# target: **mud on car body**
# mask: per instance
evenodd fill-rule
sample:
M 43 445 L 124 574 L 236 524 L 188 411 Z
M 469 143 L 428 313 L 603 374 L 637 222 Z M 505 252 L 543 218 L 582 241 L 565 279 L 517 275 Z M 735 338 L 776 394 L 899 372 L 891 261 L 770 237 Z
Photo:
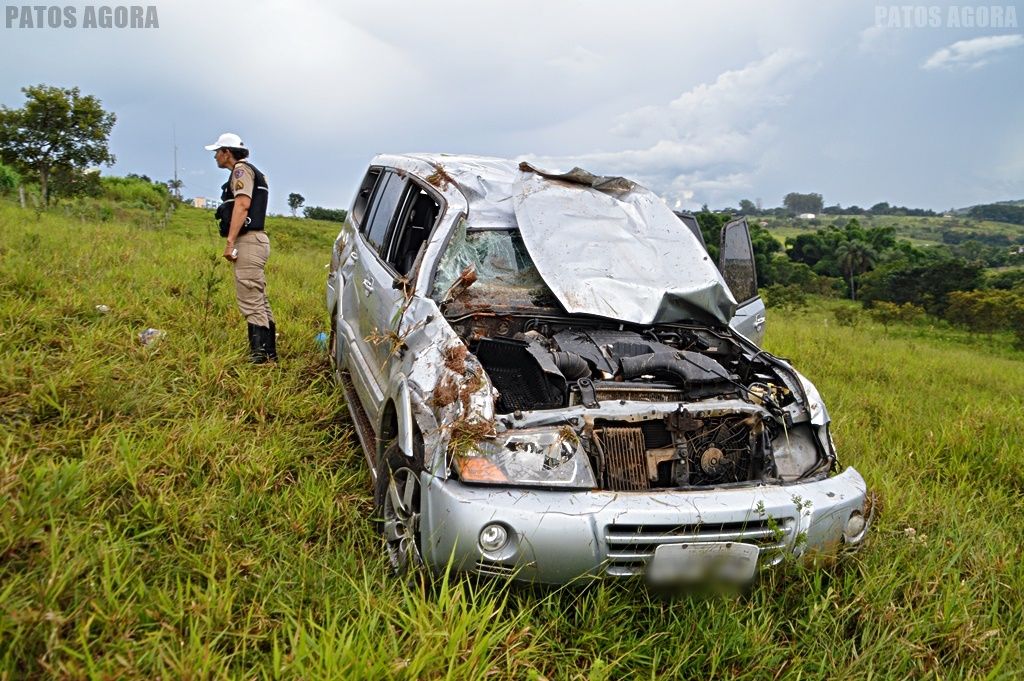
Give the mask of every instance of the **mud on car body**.
M 860 544 L 867 530 L 865 482 L 852 467 L 840 471 L 828 428 L 829 416 L 814 386 L 789 365 L 758 347 L 766 318 L 757 290 L 747 225 L 741 218 L 723 228 L 720 264 L 712 263 L 692 216 L 677 216 L 654 194 L 627 179 L 595 176 L 579 169 L 560 175 L 503 159 L 417 154 L 376 157 L 368 170 L 333 248 L 325 301 L 331 317 L 331 354 L 373 477 L 375 501 L 386 553 L 397 571 L 423 564 L 554 584 L 585 577 L 645 575 L 656 580 L 746 579 L 787 555 Z

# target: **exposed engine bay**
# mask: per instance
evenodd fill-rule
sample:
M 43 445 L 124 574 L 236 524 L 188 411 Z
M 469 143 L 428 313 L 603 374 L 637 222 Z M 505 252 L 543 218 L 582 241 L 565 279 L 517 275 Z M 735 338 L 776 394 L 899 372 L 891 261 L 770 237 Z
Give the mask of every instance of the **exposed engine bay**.
M 790 480 L 822 468 L 829 457 L 828 449 L 807 421 L 796 374 L 783 362 L 740 343 L 730 331 L 702 325 L 670 325 L 633 329 L 625 325 L 573 318 L 468 315 L 450 320 L 492 382 L 498 418 L 513 429 L 526 412 L 587 409 L 588 418 L 569 421 L 590 464 L 597 488 L 619 491 L 639 491 L 660 488 L 688 488 Z M 545 467 L 560 465 L 559 461 L 545 459 Z

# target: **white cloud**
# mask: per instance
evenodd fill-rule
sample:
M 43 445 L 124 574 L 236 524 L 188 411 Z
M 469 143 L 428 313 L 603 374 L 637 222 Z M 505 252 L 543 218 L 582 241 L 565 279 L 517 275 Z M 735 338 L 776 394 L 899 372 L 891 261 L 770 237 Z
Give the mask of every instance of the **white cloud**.
M 965 68 L 978 68 L 987 64 L 996 53 L 1024 45 L 1024 36 L 1018 34 L 1008 35 L 990 36 L 958 41 L 933 53 L 923 64 L 922 68 L 927 70 Z
M 857 46 L 859 53 L 887 59 L 892 59 L 898 54 L 901 44 L 905 44 L 911 37 L 911 32 L 875 24 L 864 29 L 859 33 Z
M 801 53 L 788 49 L 780 49 L 739 69 L 722 72 L 713 82 L 698 84 L 667 104 L 644 106 L 617 116 L 611 133 L 635 140 L 631 148 L 561 157 L 534 158 L 537 162 L 565 169 L 572 165 L 581 165 L 602 173 L 632 176 L 666 197 L 670 204 L 716 201 L 750 187 L 752 173 L 756 171 L 765 149 L 773 143 L 778 128 L 770 122 L 769 112 L 788 104 L 794 92 L 818 66 Z

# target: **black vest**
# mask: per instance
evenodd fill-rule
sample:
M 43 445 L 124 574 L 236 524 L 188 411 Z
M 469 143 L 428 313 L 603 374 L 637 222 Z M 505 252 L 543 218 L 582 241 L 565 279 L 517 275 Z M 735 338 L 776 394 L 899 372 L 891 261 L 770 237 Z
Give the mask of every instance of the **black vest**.
M 243 234 L 249 231 L 263 231 L 268 202 L 268 185 L 265 175 L 253 165 L 247 161 L 238 161 L 252 169 L 255 177 L 254 189 L 247 217 L 239 233 Z M 234 203 L 234 196 L 231 186 L 231 176 L 222 186 L 221 203 L 216 212 L 216 217 L 219 221 L 220 227 L 220 234 L 223 238 L 228 236 Z

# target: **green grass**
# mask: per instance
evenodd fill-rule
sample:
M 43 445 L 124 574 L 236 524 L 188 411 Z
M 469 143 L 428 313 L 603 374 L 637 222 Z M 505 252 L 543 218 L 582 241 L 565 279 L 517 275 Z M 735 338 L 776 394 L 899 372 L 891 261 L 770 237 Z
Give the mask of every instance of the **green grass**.
M 182 208 L 162 228 L 141 220 L 87 221 L 58 212 L 41 215 L 0 204 L 0 678 L 501 678 L 596 679 L 641 678 L 1014 678 L 1024 671 L 1024 441 L 1024 366 L 1022 354 L 922 328 L 837 327 L 827 310 L 804 314 L 770 311 L 768 349 L 790 358 L 817 384 L 831 410 L 842 463 L 856 466 L 879 494 L 883 507 L 863 552 L 815 570 L 795 565 L 763 580 L 739 597 L 654 598 L 636 584 L 600 583 L 589 588 L 540 589 L 442 576 L 425 589 L 389 579 L 371 525 L 369 479 L 337 390 L 313 338 L 326 325 L 322 308 L 324 269 L 337 226 L 282 218 L 270 223 L 273 251 L 268 273 L 283 360 L 277 368 L 246 366 L 243 323 L 234 307 L 231 276 L 208 212 Z M 149 326 L 168 332 L 152 347 L 141 347 L 136 335 Z

